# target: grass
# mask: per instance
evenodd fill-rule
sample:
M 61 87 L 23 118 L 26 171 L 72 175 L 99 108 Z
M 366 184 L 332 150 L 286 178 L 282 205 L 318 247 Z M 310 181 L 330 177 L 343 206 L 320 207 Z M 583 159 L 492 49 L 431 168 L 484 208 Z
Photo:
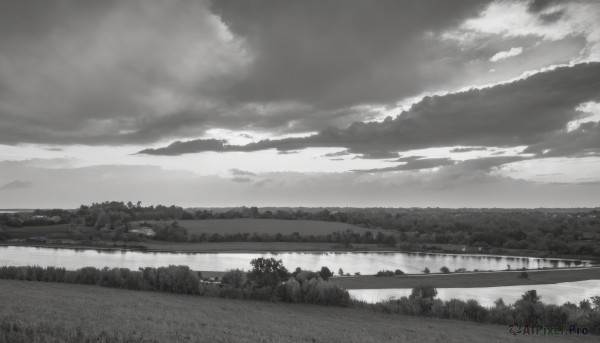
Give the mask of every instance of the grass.
M 19 239 L 25 239 L 35 237 L 43 237 L 59 239 L 65 239 L 69 238 L 68 231 L 74 227 L 69 224 L 59 224 L 55 225 L 33 226 L 27 226 L 19 228 L 7 228 L 6 231 L 9 234 L 14 238 Z
M 239 233 L 247 233 L 251 234 L 255 233 L 262 234 L 262 233 L 273 234 L 279 233 L 284 234 L 291 234 L 297 231 L 301 236 L 316 235 L 326 235 L 338 231 L 344 231 L 350 229 L 358 233 L 369 231 L 368 229 L 346 223 L 304 220 L 255 219 L 210 219 L 206 220 L 185 220 L 179 221 L 180 226 L 185 227 L 189 234 L 198 234 L 228 233 L 232 234 Z M 170 223 L 170 221 L 164 221 L 164 223 Z
M 507 326 L 376 313 L 363 309 L 225 299 L 112 289 L 89 286 L 7 280 L 0 280 L 0 342 L 61 341 L 71 342 L 92 341 L 107 341 L 166 342 L 170 341 L 211 342 L 426 342 L 478 342 L 485 339 L 488 343 L 514 341 Z M 552 336 L 532 335 L 527 337 L 527 341 L 538 342 L 590 342 L 598 340 L 593 336 Z
M 600 267 L 589 268 L 562 270 L 527 270 L 528 278 L 519 278 L 520 271 L 481 272 L 473 273 L 460 273 L 424 275 L 382 276 L 383 277 L 369 276 L 336 277 L 329 279 L 334 283 L 345 289 L 375 289 L 398 288 L 413 288 L 425 284 L 438 288 L 461 288 L 507 286 L 545 284 L 551 284 L 563 282 L 570 282 L 596 279 L 600 280 Z
M 389 248 L 379 246 L 375 244 L 356 244 L 351 248 L 344 248 L 341 244 L 329 243 L 321 243 L 309 242 L 305 243 L 299 242 L 231 242 L 209 243 L 181 243 L 154 241 L 146 241 L 139 243 L 147 247 L 147 251 L 161 251 L 184 252 L 188 253 L 197 252 L 314 252 L 325 251 L 329 252 L 334 251 L 363 251 L 367 250 L 372 251 L 389 251 Z

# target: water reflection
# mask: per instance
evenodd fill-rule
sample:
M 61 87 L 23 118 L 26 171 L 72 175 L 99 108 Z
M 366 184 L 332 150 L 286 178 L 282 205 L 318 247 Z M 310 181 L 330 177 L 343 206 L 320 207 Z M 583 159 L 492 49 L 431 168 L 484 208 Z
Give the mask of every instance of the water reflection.
M 340 267 L 347 273 L 375 274 L 379 270 L 391 270 L 400 269 L 407 273 L 421 273 L 425 267 L 436 273 L 444 265 L 452 271 L 461 268 L 468 270 L 505 270 L 510 265 L 511 269 L 528 268 L 561 268 L 590 265 L 587 261 L 582 261 L 517 257 L 420 253 L 374 252 L 288 253 L 177 253 L 122 251 L 79 249 L 65 249 L 7 246 L 0 248 L 0 265 L 26 265 L 57 266 L 73 269 L 89 266 L 98 267 L 121 267 L 135 269 L 142 267 L 155 267 L 171 265 L 187 265 L 194 270 L 219 271 L 236 268 L 249 269 L 251 260 L 260 257 L 283 259 L 284 265 L 291 269 L 298 267 L 304 269 L 315 270 L 325 266 L 336 273 Z
M 586 281 L 569 282 L 553 284 L 531 285 L 494 287 L 468 288 L 437 288 L 438 292 L 438 298 L 443 300 L 458 299 L 463 300 L 476 299 L 484 306 L 493 306 L 494 301 L 499 298 L 502 298 L 506 304 L 513 303 L 521 298 L 524 293 L 529 290 L 534 289 L 542 296 L 542 302 L 549 304 L 554 304 L 561 305 L 568 301 L 575 303 L 593 296 L 600 296 L 600 280 L 588 280 Z M 411 293 L 411 289 L 357 289 L 348 291 L 353 298 L 369 302 L 376 302 L 404 296 L 408 297 Z

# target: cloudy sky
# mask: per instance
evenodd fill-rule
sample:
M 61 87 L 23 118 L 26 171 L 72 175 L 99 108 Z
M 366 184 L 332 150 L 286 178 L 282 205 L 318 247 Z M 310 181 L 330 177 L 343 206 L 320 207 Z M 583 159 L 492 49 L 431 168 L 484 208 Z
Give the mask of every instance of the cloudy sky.
M 58 0 L 36 1 L 8 0 L 0 3 L 0 208 L 75 207 L 80 204 L 109 200 L 137 201 L 188 206 L 268 206 L 537 207 L 600 207 L 600 4 L 595 1 L 403 1 L 389 0 L 228 1 L 132 1 Z

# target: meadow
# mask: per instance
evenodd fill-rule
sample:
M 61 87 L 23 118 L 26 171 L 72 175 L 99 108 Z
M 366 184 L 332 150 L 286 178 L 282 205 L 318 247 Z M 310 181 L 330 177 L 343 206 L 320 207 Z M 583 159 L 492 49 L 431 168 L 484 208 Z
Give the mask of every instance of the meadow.
M 230 233 L 269 234 L 290 234 L 297 231 L 301 236 L 316 235 L 326 235 L 334 232 L 345 231 L 349 229 L 357 233 L 361 233 L 369 231 L 376 233 L 376 231 L 354 225 L 338 222 L 333 222 L 306 220 L 257 219 L 207 219 L 205 220 L 185 220 L 179 221 L 179 225 L 187 229 L 189 235 L 196 234 Z M 157 223 L 154 221 L 147 221 L 150 223 Z M 171 221 L 162 221 L 168 223 Z
M 600 279 L 600 267 L 560 270 L 527 270 L 528 278 L 519 277 L 521 271 L 476 272 L 426 275 L 420 274 L 393 276 L 371 276 L 334 277 L 329 280 L 344 289 L 375 289 L 398 288 L 413 288 L 423 284 L 429 285 L 436 288 L 457 288 L 488 287 L 543 284 L 552 284 L 556 283 Z
M 5 228 L 6 232 L 16 239 L 26 239 L 36 237 L 44 237 L 54 239 L 67 239 L 71 237 L 67 232 L 75 227 L 78 227 L 83 230 L 87 229 L 80 226 L 76 226 L 69 224 L 57 224 L 55 225 L 27 226 L 15 228 L 11 227 Z M 87 231 L 91 231 L 94 229 L 88 228 Z
M 53 341 L 78 342 L 93 341 L 116 342 L 156 342 L 179 341 L 203 342 L 449 342 L 480 341 L 484 339 L 489 343 L 515 341 L 507 325 L 493 325 L 461 321 L 399 315 L 391 315 L 358 309 L 299 304 L 262 302 L 255 301 L 191 296 L 152 292 L 123 290 L 81 285 L 5 280 L 0 281 L 0 342 L 46 342 Z M 529 335 L 525 339 L 532 342 L 597 342 L 597 336 L 568 335 L 560 336 Z

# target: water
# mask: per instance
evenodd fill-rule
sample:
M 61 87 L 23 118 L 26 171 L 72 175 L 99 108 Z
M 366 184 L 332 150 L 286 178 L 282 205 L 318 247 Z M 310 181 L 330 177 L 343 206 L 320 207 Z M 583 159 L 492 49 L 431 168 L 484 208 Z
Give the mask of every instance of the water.
M 105 267 L 120 267 L 134 269 L 141 267 L 155 267 L 171 265 L 188 265 L 192 270 L 209 271 L 223 271 L 236 268 L 248 270 L 252 259 L 260 257 L 282 259 L 285 266 L 290 270 L 299 267 L 310 270 L 318 270 L 324 265 L 336 274 L 341 267 L 345 273 L 375 274 L 379 270 L 391 270 L 400 269 L 407 273 L 421 273 L 425 267 L 436 273 L 442 266 L 446 266 L 452 271 L 458 268 L 465 268 L 470 271 L 475 270 L 505 270 L 509 264 L 512 269 L 523 268 L 531 269 L 544 268 L 564 268 L 590 265 L 588 261 L 495 256 L 438 254 L 388 252 L 297 253 L 293 252 L 279 253 L 176 253 L 96 250 L 82 249 L 65 249 L 7 246 L 0 248 L 0 265 L 10 265 L 14 266 L 25 265 L 54 266 L 75 269 L 88 266 L 100 268 Z
M 593 296 L 600 296 L 600 280 L 587 280 L 585 281 L 569 282 L 553 284 L 509 286 L 493 287 L 469 288 L 437 288 L 438 292 L 438 298 L 442 300 L 449 300 L 453 298 L 462 300 L 477 299 L 482 306 L 493 306 L 494 301 L 501 297 L 507 305 L 521 299 L 521 297 L 528 290 L 536 289 L 538 295 L 542 296 L 541 301 L 545 303 L 561 305 L 568 301 L 575 303 Z M 373 303 L 373 302 L 384 301 L 393 298 L 407 297 L 411 294 L 411 289 L 357 289 L 348 291 L 353 298 Z

